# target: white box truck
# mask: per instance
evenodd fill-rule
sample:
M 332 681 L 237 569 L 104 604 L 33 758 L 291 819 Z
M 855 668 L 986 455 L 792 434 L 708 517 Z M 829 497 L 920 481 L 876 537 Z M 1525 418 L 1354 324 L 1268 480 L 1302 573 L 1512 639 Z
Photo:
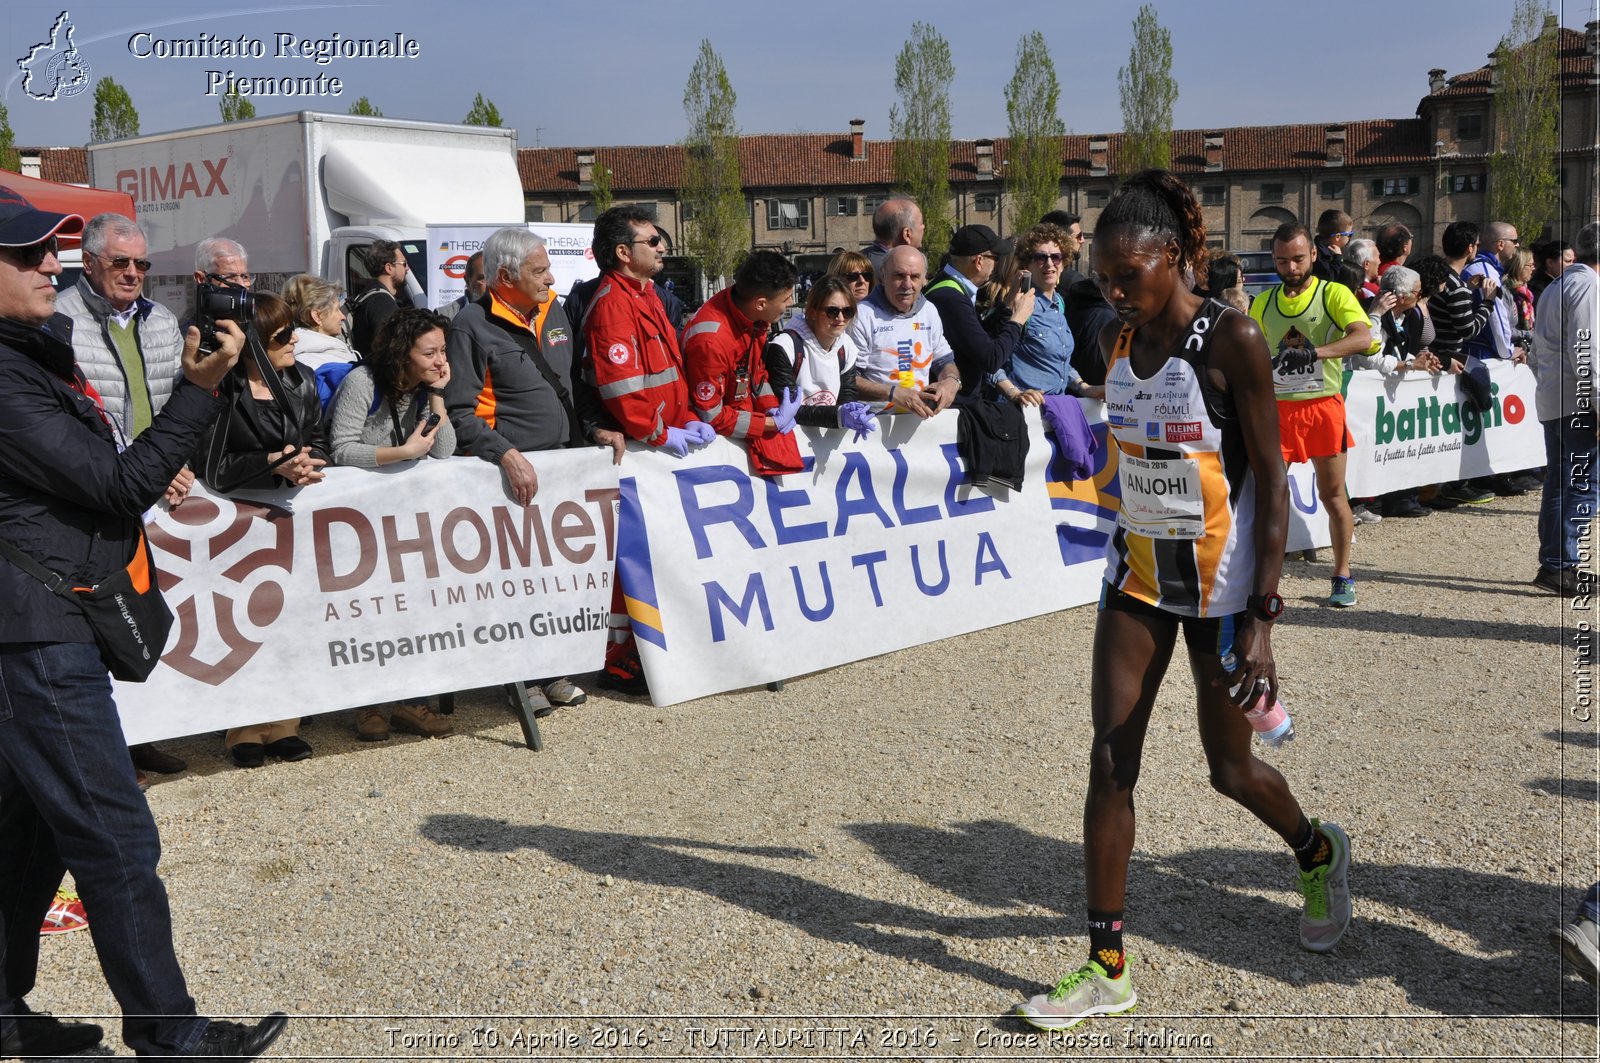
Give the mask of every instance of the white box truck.
M 358 290 L 369 282 L 360 256 L 375 239 L 400 242 L 411 265 L 410 286 L 414 305 L 435 306 L 447 268 L 456 274 L 453 298 L 460 292 L 461 256 L 430 239 L 430 227 L 486 234 L 501 226 L 526 224 L 514 130 L 312 112 L 308 111 L 92 144 L 87 149 L 91 184 L 130 194 L 148 237 L 152 268 L 146 293 L 182 315 L 192 306 L 194 255 L 199 241 L 215 235 L 237 240 L 247 251 L 257 290 L 278 290 L 290 276 L 309 271 Z

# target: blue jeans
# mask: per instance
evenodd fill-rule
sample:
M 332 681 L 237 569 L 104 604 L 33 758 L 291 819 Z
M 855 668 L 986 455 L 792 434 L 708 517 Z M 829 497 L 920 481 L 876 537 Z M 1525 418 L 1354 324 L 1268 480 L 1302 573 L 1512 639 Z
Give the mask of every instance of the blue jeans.
M 1600 881 L 1589 888 L 1578 910 L 1578 917 L 1587 919 L 1594 922 L 1600 923 Z
M 0 1023 L 35 986 L 41 923 L 66 870 L 71 870 L 90 921 L 90 932 L 105 978 L 124 1014 L 123 1039 L 139 1056 L 187 1054 L 202 1036 L 208 1022 L 198 1016 L 175 955 L 167 894 L 156 870 L 161 847 L 156 824 L 137 783 L 103 661 L 93 644 L 0 644 L 0 978 Z
M 1593 464 L 1596 457 L 1595 415 L 1591 414 L 1543 421 L 1547 461 L 1538 525 L 1540 566 L 1555 570 L 1574 569 L 1580 564 L 1579 540 L 1597 514 L 1597 481 Z

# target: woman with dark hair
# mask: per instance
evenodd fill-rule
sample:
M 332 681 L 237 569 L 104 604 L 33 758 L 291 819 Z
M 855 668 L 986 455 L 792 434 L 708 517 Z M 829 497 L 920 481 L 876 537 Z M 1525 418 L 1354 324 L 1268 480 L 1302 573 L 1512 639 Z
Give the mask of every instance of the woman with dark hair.
M 1084 850 L 1090 955 L 1084 965 L 1017 1009 L 1021 1018 L 1043 1029 L 1065 1029 L 1090 1016 L 1128 1011 L 1137 1001 L 1123 943 L 1123 907 L 1134 834 L 1133 793 L 1151 712 L 1181 629 L 1197 691 L 1198 727 L 1213 787 L 1250 810 L 1290 846 L 1300 865 L 1305 908 L 1300 924 L 1301 946 L 1320 953 L 1334 947 L 1349 921 L 1348 839 L 1338 826 L 1307 820 L 1280 774 L 1251 753 L 1252 729 L 1243 710 L 1279 694 L 1270 627 L 1284 607 L 1277 592 L 1287 526 L 1287 478 L 1279 447 L 1277 411 L 1266 342 L 1251 317 L 1191 292 L 1185 273 L 1205 274 L 1206 246 L 1201 210 L 1188 188 L 1167 171 L 1145 170 L 1130 177 L 1097 221 L 1091 273 L 1118 316 L 1099 337 L 1107 371 L 1108 438 L 1115 444 L 1122 497 L 1118 526 L 1111 538 L 1093 649 L 1090 699 L 1094 734 L 1084 815 Z
M 425 457 L 448 458 L 456 451 L 455 433 L 444 405 L 443 393 L 450 376 L 445 336 L 448 321 L 433 311 L 405 307 L 385 321 L 375 337 L 370 359 L 353 367 L 342 382 L 329 410 L 329 433 L 335 465 L 368 468 Z
M 450 375 L 445 336 L 448 321 L 434 311 L 404 307 L 385 320 L 375 335 L 370 358 L 349 370 L 330 407 L 330 433 L 334 462 L 338 465 L 369 469 L 401 461 L 453 456 L 457 440 L 444 403 L 443 392 Z M 426 697 L 396 701 L 387 720 L 380 705 L 367 706 L 356 710 L 356 733 L 361 741 L 388 740 L 391 728 L 424 737 L 446 737 L 454 732 L 450 722 L 435 712 Z
M 763 358 L 773 387 L 781 394 L 798 385 L 803 401 L 795 417 L 798 424 L 827 428 L 843 427 L 868 435 L 878 427 L 867 403 L 858 400 L 856 382 L 859 354 L 847 331 L 856 314 L 856 302 L 848 282 L 839 276 L 825 275 L 813 284 L 807 298 L 803 318 L 792 321 L 788 327 L 774 334 L 765 347 Z
M 322 481 L 329 450 L 322 428 L 321 407 L 312 373 L 295 361 L 295 331 L 288 303 L 271 292 L 256 292 L 252 344 L 260 342 L 275 380 L 269 381 L 249 351 L 221 387 L 228 407 L 199 443 L 198 475 L 208 488 L 221 494 L 237 490 L 311 485 Z M 312 756 L 312 747 L 298 736 L 299 718 L 230 729 L 224 739 L 232 761 L 239 767 L 260 767 L 268 755 L 292 762 Z

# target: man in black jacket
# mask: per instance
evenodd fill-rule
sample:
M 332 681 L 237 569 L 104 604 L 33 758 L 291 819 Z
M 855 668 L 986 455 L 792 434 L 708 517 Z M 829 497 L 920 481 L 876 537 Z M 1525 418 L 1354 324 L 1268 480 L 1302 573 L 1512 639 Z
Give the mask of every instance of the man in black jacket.
M 155 822 L 135 780 L 105 665 L 83 612 L 7 559 L 0 559 L 0 978 L 0 1056 L 54 1056 L 79 1052 L 100 1042 L 103 1032 L 96 1024 L 66 1022 L 31 1011 L 24 999 L 35 985 L 40 924 L 66 869 L 71 871 L 91 919 L 94 945 L 108 984 L 124 1013 L 123 1040 L 139 1055 L 254 1058 L 278 1036 L 286 1020 L 278 1013 L 251 1027 L 198 1016 L 175 955 L 167 896 L 157 871 L 160 842 Z M 231 322 L 219 325 L 219 351 L 201 359 L 197 331 L 189 329 L 182 356 L 184 378 L 149 428 L 119 454 L 107 414 L 73 360 L 70 319 L 55 314 L 56 236 L 81 231 L 82 218 L 38 210 L 9 188 L 0 186 L 0 538 L 74 586 L 99 584 L 128 564 L 141 534 L 143 512 L 160 499 L 202 432 L 222 409 L 216 388 L 237 359 L 244 337 Z
M 947 266 L 922 294 L 939 314 L 946 339 L 954 353 L 961 380 L 958 401 L 980 395 L 987 376 L 1003 366 L 1021 338 L 1023 328 L 1033 311 L 1036 298 L 1031 290 L 1019 291 L 1009 300 L 1009 317 L 992 338 L 984 329 L 975 309 L 976 291 L 991 278 L 998 258 L 1010 253 L 1009 243 L 1003 243 L 988 225 L 968 225 L 957 230 L 951 240 Z

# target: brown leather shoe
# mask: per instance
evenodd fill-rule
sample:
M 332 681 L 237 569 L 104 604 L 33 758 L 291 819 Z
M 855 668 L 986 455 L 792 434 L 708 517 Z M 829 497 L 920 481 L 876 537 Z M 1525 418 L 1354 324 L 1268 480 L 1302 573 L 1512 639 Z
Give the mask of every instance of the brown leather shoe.
M 357 710 L 356 721 L 356 732 L 359 740 L 369 742 L 387 740 L 390 736 L 390 726 L 380 706 L 369 706 Z
M 425 737 L 441 738 L 453 734 L 453 727 L 449 722 L 435 712 L 430 705 L 424 702 L 411 704 L 405 703 L 397 703 L 392 712 L 391 725 L 393 729 Z

